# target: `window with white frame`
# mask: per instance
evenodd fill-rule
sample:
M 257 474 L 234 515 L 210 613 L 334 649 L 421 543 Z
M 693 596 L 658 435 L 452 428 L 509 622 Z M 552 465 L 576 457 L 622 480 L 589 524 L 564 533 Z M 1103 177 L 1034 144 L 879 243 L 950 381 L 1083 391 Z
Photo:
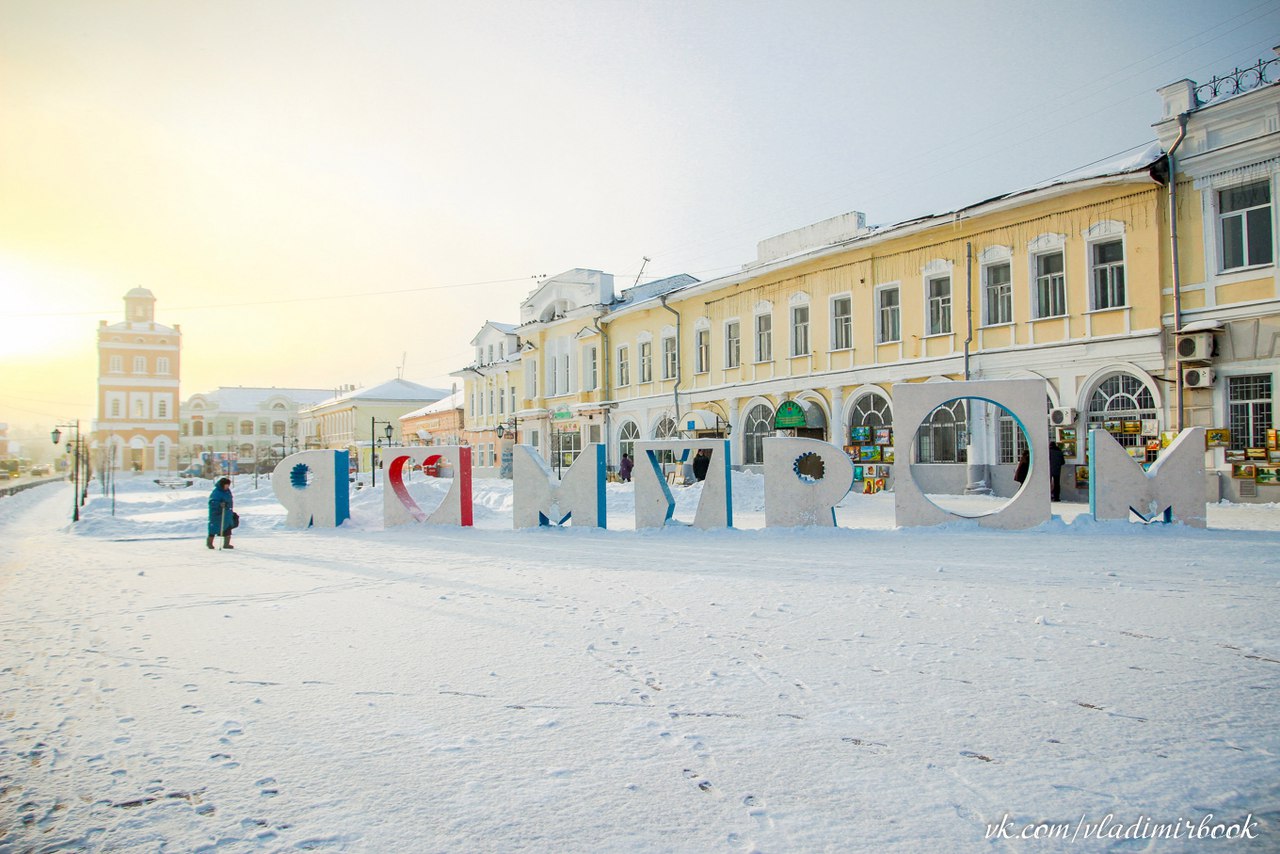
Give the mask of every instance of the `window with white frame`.
M 675 378 L 678 364 L 676 344 L 676 338 L 672 336 L 662 338 L 662 357 L 663 361 L 662 378 L 665 380 Z
M 598 350 L 596 346 L 584 347 L 583 364 L 583 390 L 587 391 L 596 390 L 598 383 L 598 366 L 597 356 Z
M 112 399 L 110 409 L 110 414 L 112 418 L 117 418 L 121 417 L 121 401 L 118 399 Z
M 166 375 L 170 373 L 170 361 L 169 357 L 162 357 L 157 357 L 156 368 L 157 375 L 158 374 Z
M 762 313 L 756 315 L 754 319 L 755 329 L 755 362 L 772 362 L 772 313 Z
M 695 332 L 695 372 L 701 374 L 709 372 L 710 368 L 710 331 L 707 329 L 700 329 Z
M 791 356 L 796 357 L 810 354 L 809 337 L 809 304 L 791 306 Z
M 1228 400 L 1228 423 L 1231 433 L 1231 448 L 1237 450 L 1253 447 L 1266 447 L 1267 432 L 1273 425 L 1272 392 L 1272 378 L 1270 374 L 1229 377 L 1227 386 Z
M 164 419 L 168 417 L 168 401 L 164 398 L 159 398 L 157 402 L 156 414 L 158 419 Z
M 1026 436 L 1019 424 L 1012 416 L 1006 412 L 998 416 L 999 442 L 998 452 L 1000 464 L 1016 464 L 1022 452 L 1029 449 Z
M 1064 252 L 1060 250 L 1041 253 L 1034 256 L 1035 272 L 1034 295 L 1035 319 L 1066 316 Z
M 852 348 L 852 296 L 839 296 L 832 299 L 831 306 L 832 325 L 831 346 L 833 350 L 843 350 Z
M 1273 263 L 1273 234 L 1270 180 L 1266 180 L 1218 192 L 1218 231 L 1220 268 L 1223 272 Z
M 773 433 L 773 410 L 765 404 L 758 404 L 749 410 L 744 421 L 742 440 L 743 444 L 743 463 L 747 465 L 760 465 L 764 463 L 763 446 L 763 439 Z
M 725 325 L 725 368 L 739 368 L 741 356 L 741 325 L 739 320 L 730 320 Z
M 967 416 L 966 401 L 962 399 L 952 401 L 936 408 L 919 428 L 917 435 L 917 463 L 962 463 L 967 461 Z
M 952 305 L 951 284 L 951 279 L 949 275 L 929 277 L 926 281 L 926 291 L 928 316 L 927 335 L 934 335 L 949 334 L 952 330 L 952 320 L 951 309 Z
M 617 387 L 626 387 L 630 385 L 630 374 L 629 369 L 630 363 L 629 350 L 629 346 L 624 345 L 617 348 Z
M 108 370 L 112 373 L 123 373 L 123 360 L 121 356 L 117 355 L 113 355 L 109 357 Z
M 134 373 L 146 373 L 146 358 L 143 356 L 134 356 L 132 364 L 133 364 L 132 371 Z
M 1125 288 L 1124 249 L 1123 240 L 1116 238 L 1089 244 L 1092 310 L 1100 310 L 1126 306 Z
M 626 454 L 634 460 L 635 455 L 634 444 L 640 437 L 639 429 L 635 423 L 631 421 L 627 421 L 622 426 L 619 432 L 619 455 Z
M 537 397 L 537 380 L 538 372 L 536 359 L 529 359 L 525 361 L 525 375 L 526 397 L 532 399 Z
M 879 287 L 875 293 L 877 320 L 877 343 L 883 343 L 900 341 L 900 288 L 896 285 Z
M 982 271 L 985 311 L 984 325 L 992 326 L 1011 323 L 1013 319 L 1012 312 L 1011 268 L 1009 261 L 983 266 Z
M 1105 378 L 1090 395 L 1088 416 L 1085 420 L 1088 428 L 1106 428 L 1110 423 L 1158 419 L 1155 397 L 1141 378 L 1128 373 L 1118 373 Z M 1139 446 L 1145 441 L 1139 434 L 1113 432 L 1113 436 L 1122 446 L 1131 447 Z
M 133 417 L 138 419 L 145 418 L 145 404 L 143 400 L 137 397 L 133 402 Z
M 652 382 L 652 341 L 643 341 L 639 343 L 639 381 L 642 383 L 648 383 Z

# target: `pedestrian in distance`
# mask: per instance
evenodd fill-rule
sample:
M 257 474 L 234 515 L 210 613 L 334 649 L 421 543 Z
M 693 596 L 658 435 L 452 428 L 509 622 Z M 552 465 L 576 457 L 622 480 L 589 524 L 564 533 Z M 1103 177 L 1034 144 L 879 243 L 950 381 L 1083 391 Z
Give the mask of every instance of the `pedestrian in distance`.
M 1021 485 L 1026 479 L 1028 473 L 1030 462 L 1030 457 L 1029 450 L 1023 450 L 1020 455 L 1014 475 L 1014 481 Z
M 623 453 L 618 468 L 618 474 L 620 482 L 630 482 L 634 464 L 632 459 L 627 453 Z
M 1064 455 L 1056 441 L 1050 441 L 1048 451 L 1051 494 L 1051 501 L 1056 502 L 1060 501 L 1061 482 L 1060 478 L 1065 462 Z
M 692 462 L 692 466 L 694 477 L 697 481 L 705 481 L 711 460 L 710 451 L 706 449 L 701 449 L 697 453 Z
M 206 543 L 207 549 L 214 549 L 214 536 L 223 537 L 222 549 L 234 549 L 230 542 L 231 532 L 239 523 L 239 516 L 234 512 L 230 478 L 222 477 L 216 483 L 208 502 L 209 511 Z

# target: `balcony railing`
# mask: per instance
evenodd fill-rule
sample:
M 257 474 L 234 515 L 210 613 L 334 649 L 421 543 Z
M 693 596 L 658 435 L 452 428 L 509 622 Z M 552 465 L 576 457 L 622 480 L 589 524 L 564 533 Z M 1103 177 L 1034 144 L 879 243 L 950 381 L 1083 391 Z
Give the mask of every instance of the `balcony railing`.
M 1274 83 L 1280 78 L 1280 56 L 1269 59 L 1261 59 L 1254 65 L 1235 69 L 1229 74 L 1214 77 L 1208 82 L 1195 87 L 1196 106 L 1202 105 L 1223 96 L 1234 95 Z

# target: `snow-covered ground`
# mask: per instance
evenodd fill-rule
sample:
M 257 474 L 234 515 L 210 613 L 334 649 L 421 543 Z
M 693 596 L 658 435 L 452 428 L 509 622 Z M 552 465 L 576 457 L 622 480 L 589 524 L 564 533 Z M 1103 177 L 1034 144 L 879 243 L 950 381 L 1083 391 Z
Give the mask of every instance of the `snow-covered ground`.
M 1055 505 L 1055 520 L 1033 531 L 894 530 L 892 495 L 850 496 L 838 512 L 841 530 L 764 530 L 760 478 L 734 475 L 736 531 L 633 530 L 631 486 L 609 486 L 610 529 L 511 530 L 510 485 L 478 480 L 476 529 L 381 526 L 381 485 L 353 497 L 353 518 L 341 530 L 289 530 L 267 484 L 241 477 L 234 488 L 243 523 L 230 552 L 203 548 L 205 481 L 187 490 L 165 490 L 143 478 L 121 482 L 114 513 L 94 484 L 81 523 L 69 530 L 71 487 L 56 483 L 0 500 L 0 850 L 689 851 L 1280 850 L 1280 507 L 1211 506 L 1208 529 L 1092 523 L 1080 505 Z M 1061 833 L 1074 838 L 1025 842 L 987 834 L 1004 820 L 1003 835 Z M 1247 830 L 1253 840 L 1208 839 L 1215 825 Z M 691 519 L 697 488 L 679 491 L 678 518 Z M 426 506 L 440 490 L 418 482 L 413 493 Z

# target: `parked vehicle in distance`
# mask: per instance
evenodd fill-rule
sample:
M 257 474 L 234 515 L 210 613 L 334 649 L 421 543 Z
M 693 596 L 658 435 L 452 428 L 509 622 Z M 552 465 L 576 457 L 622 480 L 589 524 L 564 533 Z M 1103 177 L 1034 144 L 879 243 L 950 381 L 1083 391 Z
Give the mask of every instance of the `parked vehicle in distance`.
M 31 468 L 30 474 L 34 477 L 47 476 L 52 474 L 52 466 L 47 464 L 42 464 L 40 465 L 36 465 Z

